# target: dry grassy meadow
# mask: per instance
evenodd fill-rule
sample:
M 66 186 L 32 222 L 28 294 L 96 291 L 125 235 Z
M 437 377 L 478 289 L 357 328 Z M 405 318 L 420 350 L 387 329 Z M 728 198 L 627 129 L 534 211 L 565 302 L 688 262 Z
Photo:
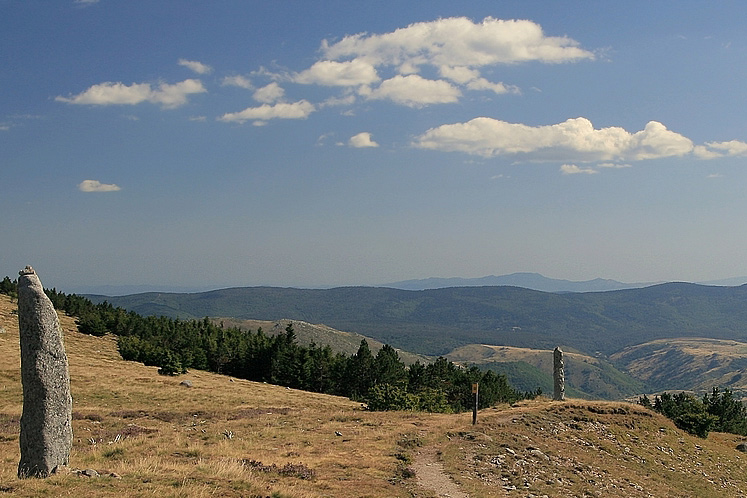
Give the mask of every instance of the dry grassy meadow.
M 471 414 L 438 415 L 397 412 L 371 413 L 347 399 L 298 391 L 196 371 L 177 377 L 158 376 L 155 368 L 120 360 L 113 337 L 96 338 L 77 333 L 73 318 L 61 316 L 70 366 L 74 407 L 74 445 L 69 466 L 48 479 L 17 480 L 18 448 L 18 421 L 22 408 L 17 318 L 14 305 L 5 295 L 0 297 L 0 411 L 0 495 L 16 496 L 301 497 L 573 496 L 698 497 L 747 495 L 747 455 L 734 449 L 741 437 L 712 433 L 706 441 L 680 432 L 668 420 L 636 406 L 622 403 L 541 400 L 481 411 L 477 425 L 471 425 Z M 81 475 L 86 468 L 98 471 L 99 477 Z M 188 378 L 191 388 L 179 384 Z

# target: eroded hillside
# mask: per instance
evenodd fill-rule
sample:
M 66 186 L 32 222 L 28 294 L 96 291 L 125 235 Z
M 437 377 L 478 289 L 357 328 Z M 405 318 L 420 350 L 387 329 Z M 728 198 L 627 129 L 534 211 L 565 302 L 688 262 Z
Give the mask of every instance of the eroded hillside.
M 618 353 L 612 355 L 611 359 L 638 378 L 646 382 L 654 389 L 683 389 L 709 393 L 713 386 L 726 387 L 743 396 L 747 394 L 747 343 L 730 340 L 724 340 L 705 338 L 673 338 L 652 341 L 629 347 Z

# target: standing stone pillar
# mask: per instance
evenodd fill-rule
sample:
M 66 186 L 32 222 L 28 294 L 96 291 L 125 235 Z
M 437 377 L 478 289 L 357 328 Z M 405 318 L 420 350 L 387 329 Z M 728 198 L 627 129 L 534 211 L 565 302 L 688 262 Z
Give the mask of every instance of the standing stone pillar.
M 553 351 L 554 363 L 553 377 L 554 381 L 554 395 L 553 399 L 556 401 L 563 401 L 565 398 L 565 382 L 564 369 L 563 352 L 558 346 Z
M 21 357 L 21 376 L 23 391 L 23 411 L 20 423 L 20 450 L 21 456 L 18 468 L 18 478 L 46 477 L 57 471 L 58 466 L 67 464 L 72 444 L 72 403 L 68 363 L 63 343 L 62 333 L 56 312 L 51 302 L 44 292 L 41 282 L 32 268 L 28 266 L 18 274 L 18 311 Z

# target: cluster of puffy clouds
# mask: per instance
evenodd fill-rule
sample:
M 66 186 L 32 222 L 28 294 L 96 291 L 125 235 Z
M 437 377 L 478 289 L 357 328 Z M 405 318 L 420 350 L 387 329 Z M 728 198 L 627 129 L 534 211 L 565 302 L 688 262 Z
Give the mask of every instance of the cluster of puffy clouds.
M 255 121 L 260 124 L 271 119 L 302 119 L 321 108 L 331 105 L 348 105 L 360 100 L 384 100 L 413 108 L 458 102 L 465 91 L 488 91 L 496 94 L 519 93 L 519 89 L 513 85 L 490 81 L 481 75 L 481 70 L 497 65 L 531 61 L 555 63 L 593 59 L 595 54 L 579 47 L 577 42 L 567 37 L 546 36 L 538 24 L 527 20 L 499 20 L 488 17 L 478 24 L 463 17 L 416 23 L 385 34 L 358 34 L 345 37 L 334 43 L 324 40 L 321 46 L 321 58 L 303 71 L 271 74 L 264 69 L 255 73 L 275 80 L 269 85 L 256 89 L 245 76 L 230 76 L 223 79 L 223 84 L 254 90 L 254 97 L 261 105 L 221 115 L 218 119 L 227 122 Z M 74 104 L 96 105 L 154 103 L 166 108 L 174 108 L 186 103 L 190 95 L 207 91 L 200 80 L 190 79 L 174 84 L 161 83 L 155 87 L 148 83 L 125 84 L 116 82 L 107 82 L 94 85 L 78 95 L 56 97 L 58 101 Z M 341 93 L 317 105 L 306 100 L 287 101 L 279 83 L 337 88 Z M 198 61 L 180 59 L 179 64 L 201 75 L 209 74 L 213 68 Z
M 134 105 L 146 102 L 159 104 L 164 108 L 175 108 L 187 103 L 189 95 L 207 92 L 200 79 L 188 79 L 174 84 L 161 83 L 156 86 L 146 83 L 134 83 L 130 85 L 126 85 L 120 82 L 106 82 L 92 86 L 80 94 L 68 97 L 58 96 L 55 100 L 72 104 L 103 105 Z
M 626 162 L 692 155 L 701 159 L 747 155 L 747 143 L 739 141 L 711 142 L 704 145 L 695 145 L 687 137 L 667 129 L 663 124 L 652 120 L 640 131 L 632 133 L 620 127 L 594 128 L 592 122 L 582 116 L 557 124 L 542 126 L 531 126 L 484 117 L 479 117 L 463 123 L 446 124 L 429 130 L 416 138 L 411 145 L 421 148 L 443 151 L 455 151 L 485 157 L 510 156 L 517 160 L 598 163 L 599 168 L 627 166 Z M 566 174 L 599 172 L 592 168 L 581 168 L 574 164 L 564 164 L 560 170 Z
M 342 93 L 319 104 L 313 104 L 305 100 L 293 102 L 263 102 L 261 106 L 248 108 L 239 112 L 225 114 L 219 118 L 227 122 L 264 121 L 275 118 L 295 119 L 304 118 L 321 107 L 350 104 L 360 100 L 368 101 L 383 100 L 413 108 L 458 102 L 465 91 L 488 91 L 496 94 L 519 93 L 519 89 L 513 85 L 490 81 L 481 75 L 481 69 L 498 65 L 530 61 L 554 63 L 593 59 L 595 54 L 579 47 L 577 42 L 568 37 L 546 37 L 538 24 L 525 20 L 499 20 L 488 17 L 478 24 L 463 17 L 416 23 L 386 34 L 359 34 L 348 36 L 337 42 L 322 41 L 321 58 L 303 71 L 270 75 L 278 82 L 336 88 Z M 225 84 L 247 87 L 247 79 L 224 79 Z M 438 74 L 435 79 L 422 74 Z
M 220 85 L 238 87 L 251 92 L 256 104 L 239 111 L 224 113 L 215 119 L 228 123 L 263 125 L 273 119 L 306 119 L 313 113 L 328 106 L 349 106 L 357 102 L 385 101 L 415 109 L 432 105 L 457 103 L 467 91 L 490 92 L 494 94 L 520 93 L 520 89 L 510 84 L 485 78 L 482 71 L 502 65 L 530 62 L 553 64 L 596 59 L 593 52 L 582 48 L 572 38 L 545 35 L 538 24 L 527 20 L 500 20 L 488 17 L 477 23 L 462 17 L 415 23 L 389 33 L 349 35 L 335 42 L 322 41 L 319 59 L 304 70 L 272 73 L 263 68 L 251 74 L 251 78 L 271 82 L 258 87 L 246 75 L 223 76 Z M 700 145 L 652 120 L 641 131 L 629 132 L 619 127 L 595 129 L 588 119 L 580 117 L 544 126 L 530 126 L 487 117 L 478 117 L 465 122 L 440 125 L 413 138 L 411 145 L 416 148 L 459 152 L 488 158 L 502 156 L 518 161 L 562 161 L 561 172 L 565 174 L 591 174 L 604 168 L 629 166 L 629 162 L 661 158 L 691 156 L 704 159 L 747 154 L 747 143 L 738 141 L 708 143 Z M 55 99 L 70 104 L 103 105 L 153 103 L 169 110 L 188 103 L 190 96 L 208 92 L 200 79 L 187 79 L 173 84 L 107 82 L 94 85 L 79 94 Z M 283 86 L 294 85 L 296 89 L 311 85 L 332 90 L 332 96 L 320 102 L 289 99 Z M 177 63 L 199 75 L 211 74 L 213 68 L 199 61 L 180 59 Z M 378 147 L 369 132 L 361 132 L 346 142 L 350 147 Z M 580 167 L 574 163 L 598 163 L 593 167 Z

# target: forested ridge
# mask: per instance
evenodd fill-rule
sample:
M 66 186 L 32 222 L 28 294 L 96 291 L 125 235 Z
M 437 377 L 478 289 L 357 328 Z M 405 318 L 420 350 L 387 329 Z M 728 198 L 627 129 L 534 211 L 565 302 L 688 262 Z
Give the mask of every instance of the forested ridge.
M 182 374 L 191 368 L 205 370 L 254 381 L 265 382 L 316 392 L 345 396 L 365 403 L 373 410 L 401 409 L 443 412 L 470 410 L 474 401 L 470 386 L 478 381 L 480 385 L 479 407 L 484 408 L 499 402 L 509 402 L 537 395 L 540 391 L 523 393 L 511 388 L 505 376 L 489 371 L 484 372 L 476 367 L 462 368 L 443 358 L 428 364 L 416 363 L 407 368 L 393 347 L 385 345 L 374 356 L 364 339 L 355 354 L 347 356 L 333 351 L 328 345 L 298 345 L 292 323 L 280 335 L 267 335 L 260 329 L 251 331 L 217 325 L 207 318 L 195 320 L 150 316 L 145 317 L 106 302 L 95 304 L 85 297 L 46 289 L 47 293 L 55 308 L 75 317 L 79 332 L 99 336 L 109 333 L 116 335 L 120 353 L 124 359 L 159 367 L 159 373 L 170 375 Z M 16 297 L 16 282 L 7 277 L 0 283 L 0 293 Z
M 231 288 L 193 294 L 149 293 L 115 297 L 91 296 L 94 301 L 105 300 L 139 313 L 198 319 L 204 316 L 221 316 L 274 321 L 288 316 L 311 323 L 322 323 L 339 330 L 356 332 L 407 351 L 434 356 L 446 354 L 458 347 L 469 344 L 501 344 L 539 349 L 551 349 L 560 344 L 594 356 L 598 352 L 608 356 L 626 347 L 659 338 L 678 337 L 704 337 L 747 341 L 747 287 L 720 287 L 683 283 L 667 283 L 644 288 L 615 291 L 559 294 L 512 287 L 459 287 L 418 291 L 365 287 L 345 287 L 329 289 L 305 289 L 262 287 Z

